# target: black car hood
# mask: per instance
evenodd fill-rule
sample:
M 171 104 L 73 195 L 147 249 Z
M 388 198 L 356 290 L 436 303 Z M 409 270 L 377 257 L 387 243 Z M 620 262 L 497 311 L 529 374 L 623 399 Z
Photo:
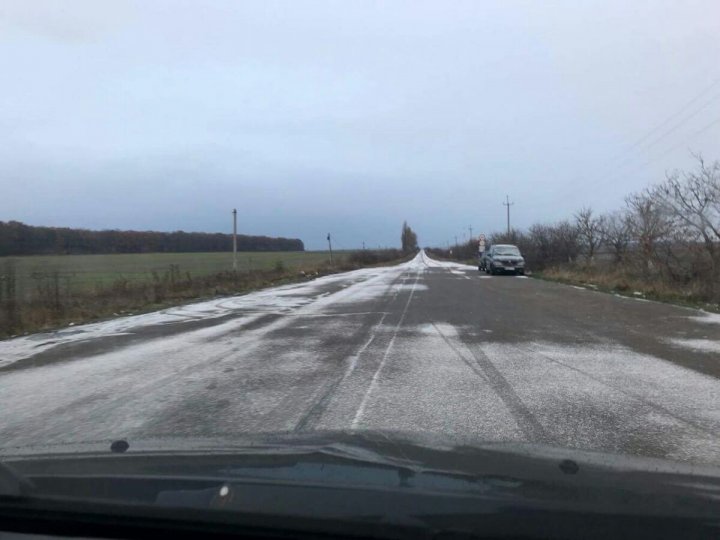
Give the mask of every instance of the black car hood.
M 439 531 L 485 536 L 576 537 L 580 530 L 586 538 L 624 537 L 702 537 L 720 530 L 717 508 L 720 497 L 720 469 L 651 459 L 611 455 L 523 443 L 482 443 L 427 435 L 374 432 L 316 432 L 305 434 L 267 434 L 212 438 L 164 438 L 126 441 L 123 445 L 111 441 L 1 449 L 0 460 L 7 471 L 33 486 L 38 495 L 62 500 L 66 497 L 106 504 L 142 504 L 146 516 L 156 516 L 166 508 L 173 520 L 184 517 L 175 510 L 180 507 L 193 511 L 225 505 L 223 514 L 188 515 L 188 519 L 218 519 L 266 527 L 269 519 L 312 519 L 308 531 L 364 531 L 370 536 L 390 536 L 388 527 L 399 527 L 397 537 L 417 537 L 420 532 L 433 539 Z M 223 488 L 233 495 L 226 506 L 219 496 Z M 295 530 L 296 520 L 287 525 Z
M 394 468 L 413 474 L 433 472 L 473 478 L 500 478 L 515 482 L 536 482 L 576 488 L 585 485 L 594 489 L 604 487 L 639 489 L 650 485 L 654 491 L 666 484 L 673 493 L 683 486 L 692 492 L 720 496 L 720 467 L 683 463 L 661 459 L 601 453 L 522 442 L 479 442 L 475 440 L 426 434 L 373 431 L 319 431 L 308 433 L 277 433 L 245 434 L 229 437 L 127 439 L 127 445 L 112 445 L 113 441 L 101 441 L 0 448 L 0 460 L 28 473 L 38 472 L 64 474 L 95 472 L 126 474 L 172 469 L 174 473 L 196 472 L 199 464 L 241 463 L 248 458 L 258 458 L 331 460 L 348 464 Z

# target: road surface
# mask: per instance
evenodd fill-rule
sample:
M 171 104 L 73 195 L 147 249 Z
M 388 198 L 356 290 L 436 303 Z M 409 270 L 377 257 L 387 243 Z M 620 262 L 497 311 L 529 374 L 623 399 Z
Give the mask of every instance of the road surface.
M 720 464 L 720 317 L 698 311 L 526 278 L 480 274 L 475 267 L 433 261 L 421 252 L 414 260 L 398 266 L 360 270 L 239 296 L 0 342 L 0 447 L 128 438 L 231 436 L 240 433 L 337 429 L 423 431 L 494 441 L 529 441 L 561 446 Z

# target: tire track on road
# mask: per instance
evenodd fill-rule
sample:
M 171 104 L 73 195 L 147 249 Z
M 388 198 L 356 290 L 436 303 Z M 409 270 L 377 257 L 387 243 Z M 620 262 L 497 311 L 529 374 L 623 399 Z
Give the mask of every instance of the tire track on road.
M 389 353 L 393 346 L 399 331 L 405 319 L 417 285 L 420 276 L 420 272 L 418 269 L 409 295 L 398 322 L 394 329 L 390 340 L 386 348 L 380 363 L 371 380 L 370 385 L 361 402 L 351 423 L 351 428 L 356 429 L 364 413 L 371 395 L 377 386 L 380 374 L 385 366 Z
M 264 327 L 228 340 L 228 344 L 234 347 L 209 359 L 207 365 L 231 359 L 233 369 L 242 369 L 244 373 L 253 373 L 256 368 L 267 361 L 266 348 L 272 345 L 272 339 L 267 339 L 272 333 L 285 329 L 289 325 L 304 317 L 312 318 L 329 314 L 317 312 L 312 303 L 300 307 L 295 313 L 285 315 Z M 335 388 L 340 382 L 333 378 L 329 385 L 318 385 L 314 392 L 308 391 L 304 393 L 304 399 L 295 401 L 287 406 L 303 409 L 306 402 L 313 402 L 294 427 L 289 426 L 282 428 L 297 431 L 310 428 L 320 418 Z M 166 411 L 148 427 L 143 428 L 147 430 L 165 429 L 168 424 L 182 426 L 198 424 L 198 420 L 192 415 L 187 414 L 188 407 L 186 401 L 191 398 L 187 397 L 185 401 Z M 384 297 L 407 273 L 403 269 L 384 289 Z M 348 356 L 342 352 L 334 351 L 337 356 L 328 356 L 332 360 L 337 359 L 337 363 L 342 367 L 342 360 Z M 201 388 L 201 394 L 198 395 L 198 403 L 206 406 L 205 390 Z M 224 397 L 215 390 L 211 396 L 219 399 Z M 369 324 L 362 325 L 366 330 L 371 327 L 372 319 Z M 384 318 L 386 309 L 378 313 Z M 264 354 L 254 354 L 258 350 L 262 350 Z M 374 315 L 377 311 L 368 312 L 363 313 Z M 218 384 L 214 376 L 211 382 Z M 313 394 L 321 396 L 313 400 Z M 327 398 L 323 399 L 325 394 L 329 394 Z M 393 299 L 401 289 L 399 288 Z M 224 382 L 220 385 L 228 386 Z M 326 294 L 321 297 L 327 298 Z M 234 356 L 238 357 L 236 362 Z
M 378 321 L 370 330 L 370 335 L 366 342 L 352 355 L 348 356 L 344 355 L 344 360 L 349 360 L 347 367 L 326 385 L 320 395 L 307 410 L 304 415 L 300 418 L 294 429 L 295 432 L 309 430 L 317 424 L 320 420 L 337 390 L 346 379 L 354 372 L 359 360 L 362 355 L 374 341 L 388 314 L 389 307 L 395 301 L 401 290 L 402 289 L 398 288 L 395 292 L 387 301 L 381 310 L 382 314 Z M 396 286 L 399 281 L 404 280 L 406 274 L 402 273 L 389 284 L 384 294 L 386 294 Z M 358 334 L 364 333 L 367 328 L 365 324 Z
M 515 349 L 524 350 L 533 355 L 542 357 L 546 360 L 578 373 L 597 383 L 613 390 L 631 399 L 638 401 L 651 408 L 675 420 L 686 424 L 706 435 L 717 436 L 717 429 L 706 427 L 693 420 L 677 414 L 668 409 L 662 405 L 656 403 L 636 393 L 627 390 L 619 386 L 606 381 L 601 378 L 586 371 L 556 359 L 545 353 L 529 347 L 516 346 Z
M 492 362 L 482 351 L 478 351 L 466 344 L 466 348 L 474 358 L 469 360 L 463 353 L 439 328 L 436 324 L 432 323 L 435 329 L 445 342 L 470 369 L 489 384 L 508 409 L 515 420 L 520 429 L 530 442 L 552 443 L 552 439 L 515 391 L 512 386 Z

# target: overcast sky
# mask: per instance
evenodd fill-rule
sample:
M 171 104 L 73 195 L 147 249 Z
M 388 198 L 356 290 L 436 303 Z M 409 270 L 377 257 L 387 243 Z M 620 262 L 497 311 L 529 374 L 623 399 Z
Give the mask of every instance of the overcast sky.
M 437 2 L 167 1 L 64 1 L 1 0 L 0 13 L 0 220 L 19 220 L 30 224 L 98 228 L 212 231 L 231 231 L 231 208 L 237 207 L 241 232 L 302 238 L 309 250 L 323 248 L 326 232 L 332 232 L 339 248 L 398 245 L 403 219 L 417 231 L 421 245 L 443 245 L 472 231 L 488 233 L 505 227 L 504 195 L 511 197 L 513 226 L 565 218 L 586 204 L 602 212 L 621 206 L 624 196 L 663 178 L 665 170 L 692 166 L 690 151 L 702 152 L 708 160 L 720 159 L 720 1 L 697 1 Z

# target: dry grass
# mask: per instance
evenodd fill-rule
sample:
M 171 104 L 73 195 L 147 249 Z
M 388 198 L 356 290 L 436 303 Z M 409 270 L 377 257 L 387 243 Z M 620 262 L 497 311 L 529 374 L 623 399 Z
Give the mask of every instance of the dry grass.
M 267 287 L 313 279 L 318 276 L 370 266 L 398 263 L 398 259 L 390 260 L 382 254 L 366 264 L 345 258 L 333 265 L 327 261 L 291 268 L 279 263 L 269 269 L 241 272 L 223 272 L 195 277 L 188 273 L 182 273 L 173 265 L 163 272 L 155 272 L 151 282 L 140 282 L 122 278 L 106 285 L 97 285 L 91 289 L 80 290 L 63 288 L 61 283 L 29 298 L 25 297 L 17 303 L 0 302 L 0 338 L 110 318 L 116 316 L 146 312 L 207 298 L 245 293 Z
M 660 301 L 705 308 L 717 311 L 720 307 L 716 304 L 708 303 L 706 292 L 703 288 L 702 283 L 692 282 L 685 284 L 674 283 L 662 276 L 644 277 L 637 276 L 626 270 L 575 266 L 552 267 L 534 275 L 537 277 L 568 284 L 590 287 L 598 290 L 630 296 L 638 296 L 638 292 L 646 298 Z

